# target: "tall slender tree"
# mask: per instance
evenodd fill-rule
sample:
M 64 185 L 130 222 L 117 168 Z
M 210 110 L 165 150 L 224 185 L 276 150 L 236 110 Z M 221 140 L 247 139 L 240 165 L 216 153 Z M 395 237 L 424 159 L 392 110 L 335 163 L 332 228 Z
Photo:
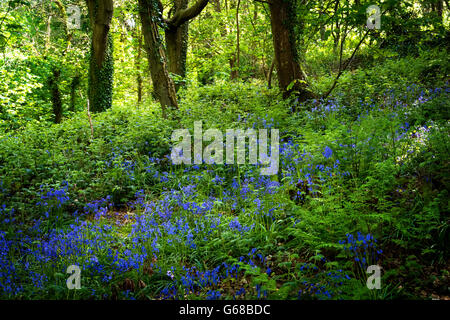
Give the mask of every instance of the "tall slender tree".
M 51 74 L 48 80 L 48 85 L 50 93 L 54 118 L 54 123 L 61 123 L 63 116 L 63 106 L 62 97 L 60 89 L 61 64 L 53 63 L 51 69 Z M 64 35 L 63 42 L 65 42 L 64 48 L 61 53 L 58 53 L 59 57 L 64 58 L 69 50 L 72 36 L 68 29 L 66 19 L 65 20 L 66 14 L 65 8 L 60 0 L 51 0 L 56 4 L 58 8 L 59 16 L 61 18 Z M 45 45 L 44 52 L 44 56 L 47 57 L 50 55 L 50 51 L 54 51 L 54 48 L 52 48 L 52 26 L 51 28 L 53 14 L 51 12 L 47 21 L 47 32 Z

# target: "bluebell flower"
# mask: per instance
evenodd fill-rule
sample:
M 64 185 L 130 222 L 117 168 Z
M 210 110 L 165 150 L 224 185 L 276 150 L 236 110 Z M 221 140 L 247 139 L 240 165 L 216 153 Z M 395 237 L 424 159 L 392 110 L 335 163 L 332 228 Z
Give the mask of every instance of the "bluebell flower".
M 326 145 L 324 152 L 322 153 L 324 157 L 328 159 L 329 158 L 331 157 L 333 153 L 332 149 L 327 146 Z

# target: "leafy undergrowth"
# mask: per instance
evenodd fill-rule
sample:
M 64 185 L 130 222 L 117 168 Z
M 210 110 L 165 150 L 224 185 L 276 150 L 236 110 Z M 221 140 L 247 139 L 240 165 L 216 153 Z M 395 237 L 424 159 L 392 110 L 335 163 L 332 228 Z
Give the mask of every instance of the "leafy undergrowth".
M 137 110 L 119 107 L 94 117 L 94 139 L 90 138 L 89 125 L 83 114 L 49 128 L 30 126 L 21 133 L 1 137 L 0 162 L 1 166 L 0 297 L 6 299 L 346 299 L 444 298 L 447 294 L 449 226 L 448 209 L 449 158 L 448 87 L 428 89 L 412 85 L 397 91 L 387 91 L 380 97 L 358 101 L 346 106 L 337 99 L 296 106 L 297 114 L 289 114 L 292 104 L 284 102 L 273 91 L 249 84 L 217 85 L 186 93 L 180 111 L 181 123 L 162 119 L 153 106 Z M 259 165 L 172 165 L 169 159 L 172 130 L 181 126 L 192 129 L 195 120 L 203 120 L 203 128 L 276 128 L 280 130 L 280 169 L 276 176 L 262 176 Z M 380 290 L 368 290 L 366 268 L 375 263 L 383 268 Z M 68 290 L 66 268 L 76 264 L 82 269 L 80 290 Z

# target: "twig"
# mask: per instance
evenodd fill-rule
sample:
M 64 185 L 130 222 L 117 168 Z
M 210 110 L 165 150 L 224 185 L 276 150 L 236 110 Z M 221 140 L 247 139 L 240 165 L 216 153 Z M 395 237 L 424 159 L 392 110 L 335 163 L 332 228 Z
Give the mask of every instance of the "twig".
M 336 86 L 338 81 L 340 77 L 350 64 L 352 61 L 361 44 L 362 44 L 366 37 L 369 33 L 370 29 L 368 29 L 356 47 L 351 56 L 347 61 L 342 69 L 341 67 L 340 69 L 331 88 L 327 91 L 327 93 L 322 96 L 322 100 L 323 98 L 324 100 L 329 96 Z
M 368 29 L 356 47 L 351 56 L 342 69 L 340 65 L 338 74 L 332 86 L 327 92 L 327 93 L 322 96 L 323 101 L 324 100 L 329 96 L 336 86 L 338 81 L 340 77 L 350 64 L 352 61 L 356 53 L 360 46 L 364 41 L 366 37 L 372 29 Z M 381 16 L 385 14 L 385 13 L 389 11 L 389 9 L 387 9 L 381 13 Z
M 93 128 L 92 121 L 90 113 L 90 108 L 89 99 L 87 99 L 87 113 L 89 121 L 91 132 L 91 140 L 93 140 L 94 136 L 94 132 Z

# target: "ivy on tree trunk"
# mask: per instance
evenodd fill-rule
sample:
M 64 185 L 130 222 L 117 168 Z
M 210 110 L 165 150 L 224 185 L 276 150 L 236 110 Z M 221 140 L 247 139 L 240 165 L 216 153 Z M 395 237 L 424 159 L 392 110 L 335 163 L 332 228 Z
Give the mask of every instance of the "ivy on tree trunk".
M 296 38 L 294 30 L 294 26 L 296 21 L 296 1 L 292 0 L 272 0 L 269 4 L 271 19 L 271 25 L 273 37 L 273 41 L 275 56 L 275 65 L 277 72 L 279 87 L 285 98 L 289 96 L 294 92 L 298 95 L 300 101 L 307 100 L 313 96 L 311 92 L 306 87 L 305 82 L 305 78 L 298 61 L 298 52 L 296 46 Z
M 179 26 L 169 25 L 165 31 L 165 37 L 169 72 L 177 75 L 183 78 L 186 76 L 186 63 L 188 44 L 188 38 L 189 22 L 186 22 Z M 188 4 L 188 0 L 175 0 L 173 9 L 176 11 L 187 8 Z
M 142 32 L 144 36 L 145 43 L 145 47 L 148 57 L 150 71 L 154 88 L 154 92 L 161 105 L 163 113 L 163 117 L 166 117 L 166 108 L 173 109 L 178 108 L 175 86 L 173 80 L 170 78 L 167 66 L 167 61 L 164 48 L 159 33 L 158 24 L 163 24 L 161 12 L 162 11 L 157 0 L 139 0 L 139 12 L 142 24 Z
M 87 0 L 91 26 L 92 30 L 91 51 L 89 65 L 89 73 L 88 96 L 90 103 L 90 108 L 92 112 L 101 112 L 111 107 L 112 103 L 113 77 L 114 70 L 113 51 L 113 41 L 109 31 L 113 13 L 113 0 Z
M 170 18 L 164 21 L 166 25 L 165 32 L 166 50 L 168 62 L 168 68 L 169 72 L 177 75 L 184 79 L 186 75 L 186 64 L 188 45 L 188 41 L 189 21 L 193 19 L 200 14 L 207 4 L 208 4 L 209 0 L 199 0 L 189 7 L 188 8 L 189 0 L 174 0 L 174 5 L 172 9 L 174 13 Z M 176 86 L 177 91 L 179 86 Z

